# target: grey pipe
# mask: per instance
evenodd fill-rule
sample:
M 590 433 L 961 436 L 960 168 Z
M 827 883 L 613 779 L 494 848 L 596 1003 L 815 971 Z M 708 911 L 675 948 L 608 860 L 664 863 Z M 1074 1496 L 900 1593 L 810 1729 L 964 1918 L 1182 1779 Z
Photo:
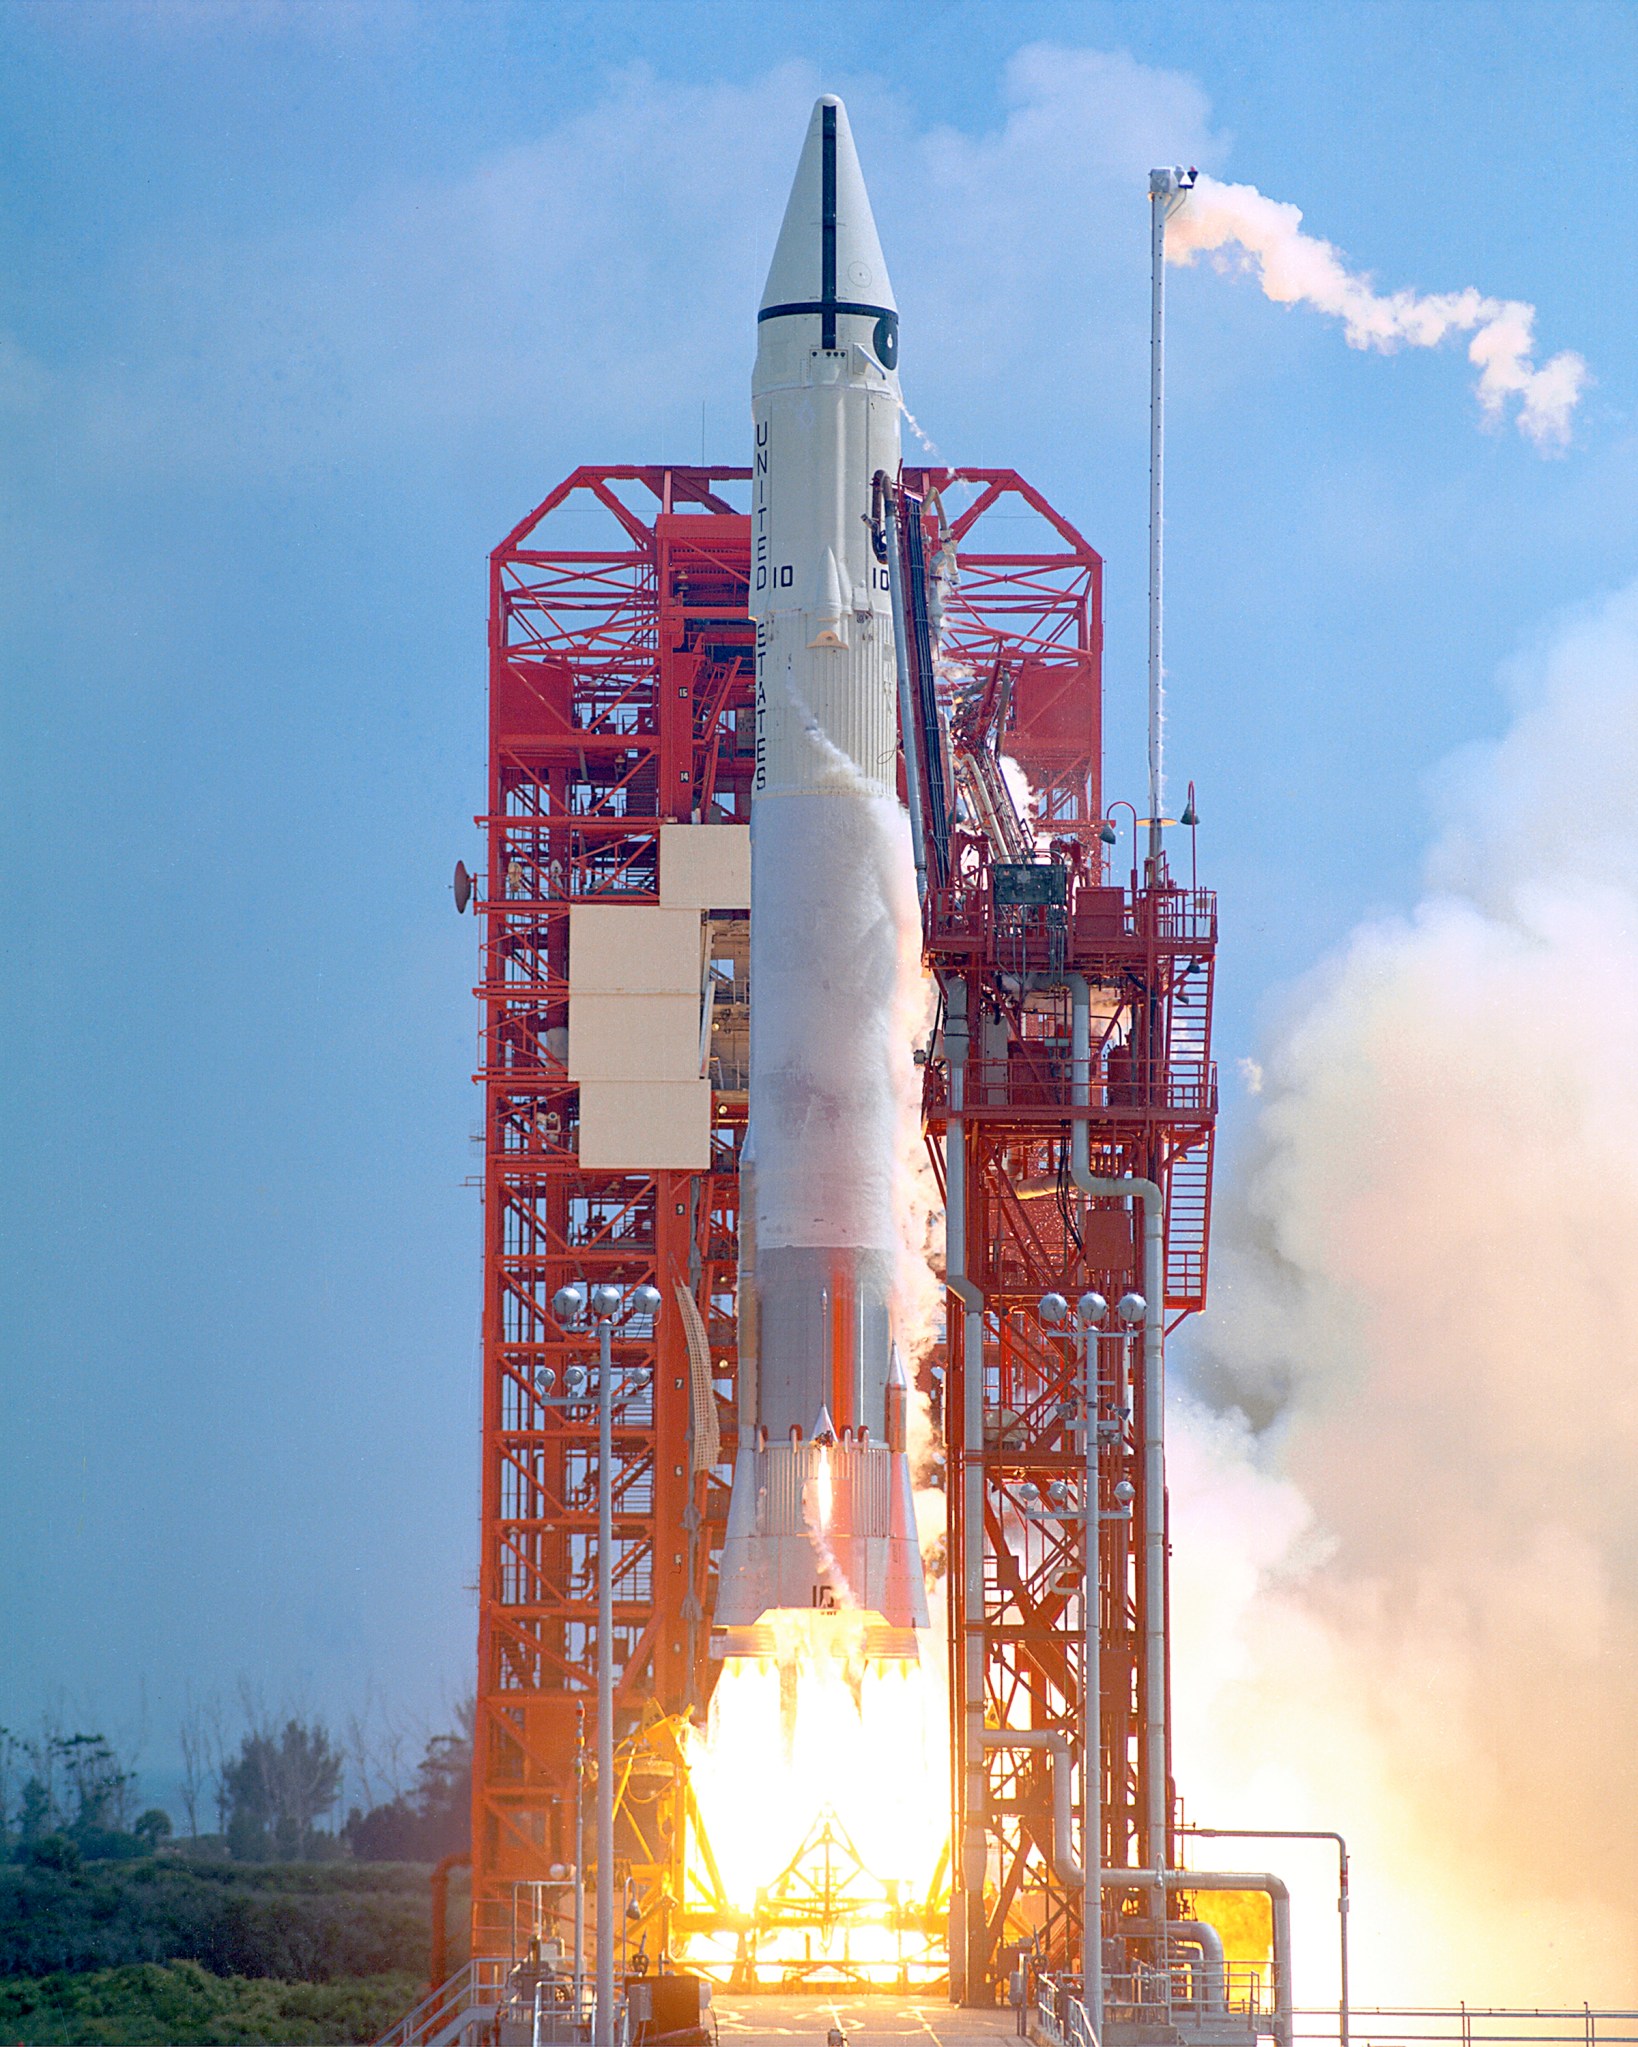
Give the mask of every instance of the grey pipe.
M 1169 1919 L 1166 1923 L 1167 1950 L 1198 1948 L 1199 1965 L 1191 1964 L 1191 2001 L 1214 2013 L 1223 2013 L 1227 2006 L 1227 1968 L 1222 1938 L 1217 1929 L 1206 1921 Z
M 963 1391 L 963 1454 L 961 1484 L 965 1634 L 959 1647 L 962 1693 L 960 1766 L 964 1793 L 965 1824 L 951 1934 L 959 1934 L 963 1997 L 972 1997 L 966 1936 L 969 1899 L 981 1897 L 988 1858 L 984 1751 L 983 1518 L 983 1374 L 984 1294 L 968 1279 L 964 1093 L 969 1044 L 966 983 L 953 978 L 947 986 L 944 1037 L 950 1089 L 945 1148 L 946 1234 L 946 1286 L 963 1307 L 962 1387 Z M 952 1939 L 952 1971 L 956 1964 L 956 1939 Z
M 1333 1829 L 1228 1829 L 1190 1824 L 1181 1830 L 1196 1837 L 1221 1839 L 1325 1841 L 1334 1844 L 1338 1853 L 1339 1975 L 1339 2004 L 1338 2011 L 1339 2047 L 1350 2047 L 1350 1956 L 1349 1949 L 1350 1857 L 1345 1837 Z
M 596 1835 L 597 1871 L 597 1933 L 594 2047 L 614 2047 L 614 1884 L 613 1585 L 613 1493 L 612 1408 L 613 1404 L 612 1313 L 597 1313 L 599 1353 L 598 1419 L 597 1730 Z
M 1073 1851 L 1073 1796 L 1071 1779 L 1073 1751 L 1069 1736 L 1060 1730 L 984 1729 L 981 1744 L 986 1749 L 1044 1750 L 1049 1754 L 1053 1801 L 1053 1821 L 1050 1863 L 1057 1880 L 1070 1887 L 1084 1885 L 1084 1871 Z
M 1103 1178 L 1090 1174 L 1089 1119 L 1077 1115 L 1070 1127 L 1070 1177 L 1078 1191 L 1089 1196 L 1125 1198 L 1143 1203 L 1144 1379 L 1144 1611 L 1145 1657 L 1144 1746 L 1147 1833 L 1150 1851 L 1158 1868 L 1169 1863 L 1169 1817 L 1166 1712 L 1166 1619 L 1164 1594 L 1166 1561 L 1164 1432 L 1164 1209 L 1161 1188 L 1151 1180 L 1135 1177 Z M 1083 1110 L 1091 1105 L 1090 989 L 1084 974 L 1070 974 L 1072 1103 Z
M 1274 1974 L 1274 2034 L 1278 2047 L 1293 2047 L 1293 2017 L 1291 1967 L 1291 1928 L 1289 1891 L 1282 1879 L 1269 1873 L 1203 1872 L 1162 1868 L 1155 1869 L 1117 1870 L 1104 1872 L 1105 1887 L 1163 1889 L 1169 1892 L 1219 1891 L 1224 1892 L 1259 1891 L 1270 1898 L 1273 1922 Z

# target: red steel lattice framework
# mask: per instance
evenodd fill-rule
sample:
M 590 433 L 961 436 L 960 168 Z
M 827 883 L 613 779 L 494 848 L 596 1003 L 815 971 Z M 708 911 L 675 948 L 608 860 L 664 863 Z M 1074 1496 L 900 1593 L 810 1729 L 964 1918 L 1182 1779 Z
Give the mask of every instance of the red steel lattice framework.
M 489 770 L 481 1079 L 486 1090 L 482 1498 L 473 1829 L 473 1953 L 506 1953 L 516 1922 L 514 1891 L 577 1859 L 572 1834 L 577 1709 L 591 1702 L 596 1659 L 596 1452 L 592 1413 L 547 1405 L 544 1375 L 585 1354 L 552 1317 L 553 1294 L 571 1280 L 690 1289 L 703 1314 L 716 1386 L 732 1412 L 738 1157 L 745 1101 L 732 1073 L 714 1094 L 709 1172 L 587 1172 L 577 1159 L 578 1091 L 567 1072 L 569 918 L 575 903 L 657 903 L 660 831 L 667 822 L 746 819 L 753 759 L 751 633 L 745 610 L 748 524 L 713 487 L 734 471 L 583 467 L 568 478 L 496 549 L 491 561 Z M 668 1304 L 652 1326 L 633 1320 L 617 1333 L 616 1363 L 648 1368 L 621 1375 L 614 1419 L 614 1612 L 617 1725 L 631 1726 L 652 1701 L 673 1713 L 705 1699 L 711 1563 L 727 1510 L 721 1475 L 693 1468 L 689 1360 L 680 1314 Z
M 1171 1326 L 1204 1304 L 1216 1085 L 1209 1047 L 1216 934 L 1215 898 L 1171 883 L 1164 864 L 1112 880 L 1101 781 L 1102 561 L 1074 529 L 1017 478 L 979 474 L 977 500 L 950 521 L 962 571 L 943 618 L 941 657 L 979 678 L 999 664 L 1009 672 L 1013 710 L 1001 744 L 1030 774 L 1038 824 L 1063 870 L 1062 903 L 1010 901 L 983 833 L 955 829 L 947 884 L 932 888 L 925 908 L 925 957 L 940 986 L 942 1024 L 925 1072 L 924 1117 L 941 1186 L 960 1171 L 967 1220 L 966 1303 L 951 1289 L 942 1406 L 951 1506 L 948 1557 L 957 1899 L 952 1919 L 952 1990 L 968 2003 L 990 2004 L 1011 1965 L 1010 1940 L 1026 1932 L 1052 1967 L 1079 1969 L 1082 1890 L 1054 1870 L 1050 1752 L 993 1738 L 1010 1729 L 1059 1734 L 1078 1757 L 1084 1660 L 1079 1606 L 1086 1524 L 1035 1518 L 1034 1503 L 1077 1482 L 1086 1454 L 1077 1434 L 1082 1365 L 1076 1346 L 1040 1326 L 1043 1294 L 1122 1296 L 1143 1286 L 1139 1203 L 1074 1191 L 1072 1125 L 1085 1123 L 1087 1178 L 1149 1180 L 1162 1191 L 1164 1308 Z M 1144 1366 L 1141 1344 L 1099 1345 L 1107 1430 L 1099 1464 L 1105 1512 L 1123 1481 L 1134 1489 L 1129 1517 L 1105 1522 L 1100 1549 L 1102 1859 L 1105 1869 L 1140 1868 L 1170 1855 L 1173 1802 L 1168 1744 L 1160 1800 L 1167 1840 L 1152 1839 L 1144 1713 L 1152 1638 L 1146 1637 Z M 971 529 L 1001 496 L 1025 498 L 1051 533 L 1047 546 L 1026 556 L 980 553 Z M 974 1746 L 963 1712 L 970 1645 L 981 1663 L 973 1702 L 992 1738 Z M 1089 1049 L 1079 1070 L 1072 1054 L 1072 985 L 1087 987 Z M 909 492 L 951 500 L 954 477 L 929 470 L 906 474 Z M 965 1398 L 964 1361 L 976 1358 L 983 1384 L 977 1401 Z M 929 513 L 924 546 L 930 555 L 940 536 Z M 981 1320 L 977 1350 L 964 1340 L 972 1316 Z
M 668 822 L 746 821 L 754 758 L 752 632 L 745 614 L 750 525 L 729 499 L 744 469 L 578 469 L 492 555 L 488 860 L 479 905 L 484 921 L 482 1080 L 486 1093 L 480 1618 L 473 1812 L 473 1953 L 505 1953 L 515 1924 L 514 1890 L 571 1861 L 576 1711 L 591 1701 L 595 1671 L 596 1478 L 593 1422 L 541 1400 L 542 1374 L 581 1354 L 550 1313 L 554 1291 L 570 1279 L 657 1285 L 668 1303 L 654 1326 L 627 1324 L 615 1347 L 630 1373 L 615 1416 L 615 1653 L 618 1725 L 632 1727 L 647 1708 L 703 1708 L 712 1680 L 707 1645 L 733 1446 L 738 1154 L 744 1128 L 743 1072 L 715 1064 L 709 1172 L 588 1173 L 576 1158 L 578 1096 L 566 1068 L 569 910 L 578 902 L 656 903 L 660 829 Z M 952 1643 L 979 1629 L 995 1721 L 1071 1728 L 1078 1707 L 1079 1656 L 1063 1625 L 1078 1536 L 1035 1547 L 1017 1540 L 1017 1489 L 1058 1477 L 1073 1453 L 1060 1416 L 1074 1396 L 1074 1363 L 1034 1327 L 1042 1289 L 1136 1284 L 1132 1227 L 1119 1204 L 1094 1204 L 1082 1223 L 1058 1196 L 1068 1119 L 1088 1120 L 1094 1171 L 1153 1175 L 1168 1190 L 1167 1308 L 1179 1317 L 1203 1301 L 1213 1099 L 1209 1037 L 1214 916 L 1210 898 L 1151 877 L 1109 887 L 1100 844 L 1101 561 L 1028 485 L 1010 471 L 909 471 L 912 490 L 936 484 L 951 510 L 961 580 L 944 622 L 944 653 L 973 666 L 1003 661 L 1014 679 L 1006 749 L 1025 769 L 1074 874 L 1062 924 L 996 912 L 981 851 L 969 849 L 927 915 L 928 961 L 946 988 L 961 979 L 975 1026 L 961 1147 L 985 1304 L 985 1407 L 997 1419 L 982 1445 L 962 1442 L 958 1303 L 943 1388 L 952 1479 L 974 1458 L 983 1470 L 985 1591 L 981 1615 L 962 1605 L 962 1529 L 951 1526 Z M 1007 1924 L 1028 1916 L 1060 1961 L 1071 1953 L 1079 1904 L 1050 1875 L 1046 1777 L 1027 1756 L 993 1753 L 982 1821 L 1000 1845 L 1000 1875 L 967 1899 L 967 1994 L 1000 1978 Z M 1115 1865 L 1144 1859 L 1135 1704 L 1142 1683 L 1141 1556 L 1119 1541 L 1105 1546 L 1106 1858 Z M 704 1315 L 721 1432 L 721 1463 L 697 1471 L 678 1284 L 691 1290 Z M 1110 988 L 1089 1102 L 1070 1106 L 1065 971 Z M 942 1172 L 949 1070 L 937 1045 L 926 1070 L 928 1137 Z M 1141 1482 L 1141 1448 L 1129 1427 L 1106 1475 Z M 1008 523 L 1032 519 L 1044 547 L 1007 546 Z

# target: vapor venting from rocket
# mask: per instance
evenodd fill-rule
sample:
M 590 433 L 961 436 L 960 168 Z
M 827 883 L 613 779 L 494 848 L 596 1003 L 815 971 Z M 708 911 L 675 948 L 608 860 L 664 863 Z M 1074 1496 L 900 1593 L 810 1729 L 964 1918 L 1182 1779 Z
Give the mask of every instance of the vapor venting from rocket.
M 1228 1418 L 1183 1414 L 1174 1437 L 1179 1777 L 1202 1821 L 1342 1828 L 1355 1852 L 1358 1998 L 1630 2004 L 1638 1987 L 1638 1918 L 1632 1911 L 1633 1840 L 1638 1839 L 1638 1485 L 1638 688 L 1638 584 L 1512 670 L 1513 727 L 1447 771 L 1426 894 L 1411 916 L 1366 924 L 1316 978 L 1267 1060 L 1254 1155 L 1219 1242 L 1221 1287 L 1202 1380 Z M 1323 1994 L 1336 1923 L 1320 1861 L 1314 1925 L 1299 1945 L 1300 2001 Z M 1263 1425 L 1257 1453 L 1235 1405 Z
M 1472 287 L 1427 296 L 1406 288 L 1382 294 L 1365 274 L 1350 269 L 1334 244 L 1301 231 L 1302 213 L 1296 205 L 1271 199 L 1250 185 L 1222 183 L 1203 174 L 1167 229 L 1167 255 L 1171 262 L 1187 267 L 1201 253 L 1213 256 L 1222 268 L 1241 267 L 1254 273 L 1266 297 L 1279 304 L 1305 304 L 1342 321 L 1349 346 L 1392 353 L 1404 346 L 1432 348 L 1453 334 L 1468 335 L 1467 354 L 1479 372 L 1476 391 L 1486 418 L 1497 423 L 1515 406 L 1518 429 L 1542 452 L 1563 446 L 1589 373 L 1581 355 L 1563 350 L 1538 367 L 1534 361 L 1536 308 L 1525 301 L 1493 299 Z

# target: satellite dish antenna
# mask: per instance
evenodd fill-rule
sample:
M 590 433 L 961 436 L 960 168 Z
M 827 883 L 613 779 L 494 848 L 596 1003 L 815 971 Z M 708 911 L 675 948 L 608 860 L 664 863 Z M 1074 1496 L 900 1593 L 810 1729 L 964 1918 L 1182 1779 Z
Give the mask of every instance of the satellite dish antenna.
M 458 913 L 465 913 L 474 894 L 474 879 L 463 861 L 458 860 L 454 869 L 453 888 L 455 903 Z

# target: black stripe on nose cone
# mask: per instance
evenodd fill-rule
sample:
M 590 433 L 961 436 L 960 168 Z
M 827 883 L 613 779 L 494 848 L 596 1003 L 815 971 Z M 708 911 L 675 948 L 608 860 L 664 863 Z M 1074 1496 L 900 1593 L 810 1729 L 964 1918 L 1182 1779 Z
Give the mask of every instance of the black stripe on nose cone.
M 829 351 L 836 347 L 837 146 L 836 107 L 827 104 L 822 109 L 822 224 L 821 265 L 822 347 Z
M 895 310 L 859 301 L 833 299 L 781 303 L 765 307 L 757 315 L 758 324 L 786 316 L 821 316 L 822 332 L 830 335 L 827 346 L 835 346 L 835 319 L 838 314 L 863 316 L 875 322 L 872 339 L 875 352 L 883 368 L 891 370 L 897 366 L 899 317 Z

